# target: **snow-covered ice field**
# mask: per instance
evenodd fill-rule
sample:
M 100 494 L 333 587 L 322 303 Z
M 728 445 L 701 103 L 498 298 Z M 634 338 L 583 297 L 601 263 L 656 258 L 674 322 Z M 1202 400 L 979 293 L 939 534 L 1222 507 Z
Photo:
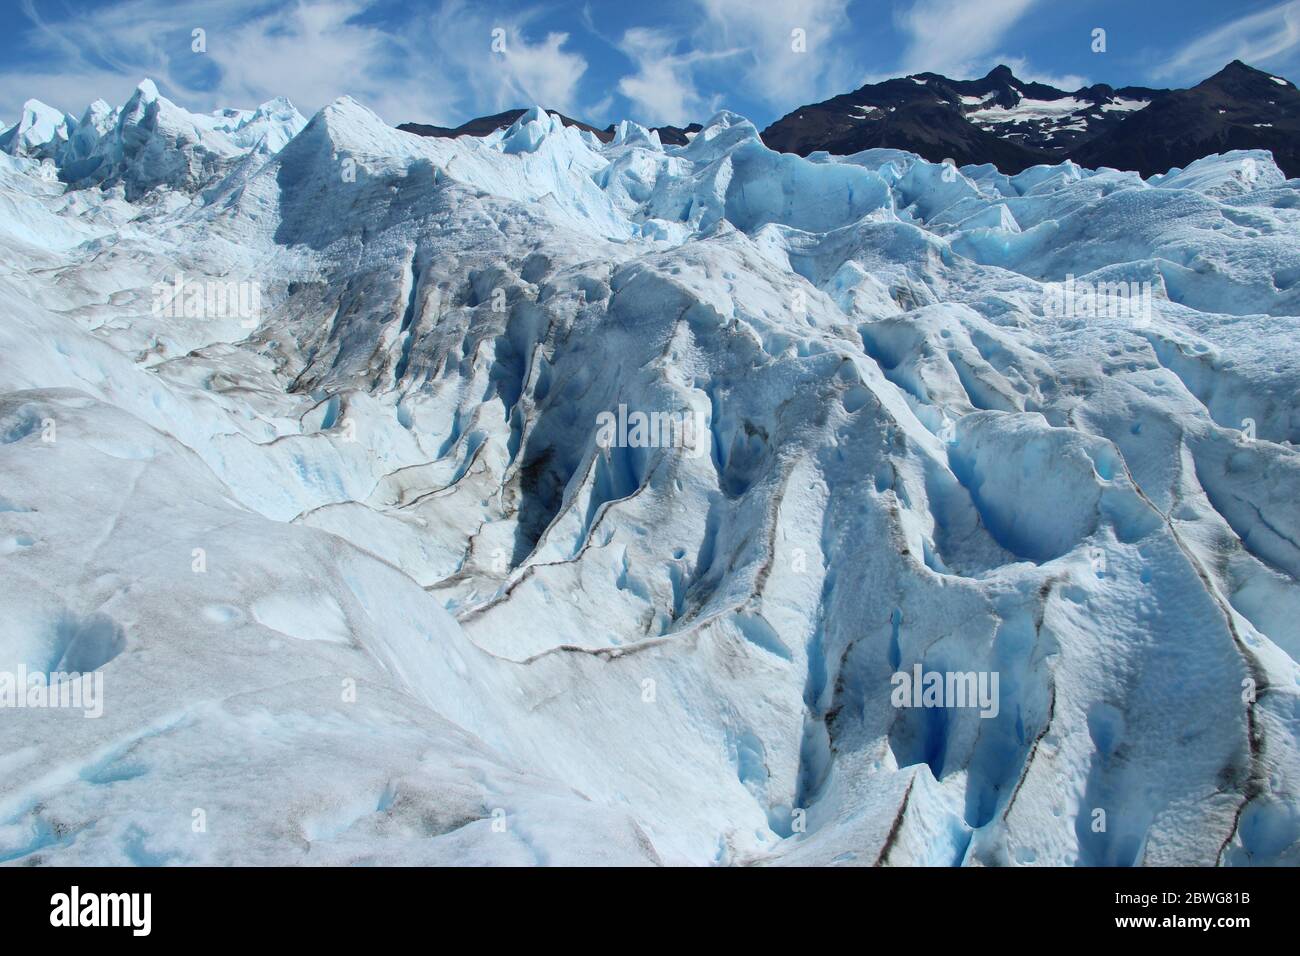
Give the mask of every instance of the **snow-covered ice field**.
M 806 159 L 770 152 L 745 118 L 721 112 L 683 148 L 625 122 L 609 145 L 538 110 L 487 138 L 427 139 L 397 131 L 347 97 L 307 120 L 282 99 L 253 111 L 189 114 L 145 82 L 123 107 L 97 103 L 79 121 L 32 103 L 0 149 L 0 675 L 79 672 L 102 687 L 102 710 L 0 704 L 0 861 L 16 864 L 716 864 L 1069 865 L 1300 864 L 1300 180 L 1286 181 L 1266 152 L 1217 155 L 1162 176 L 1044 165 L 1012 177 L 886 150 Z M 598 419 L 620 407 L 649 414 L 692 410 L 704 425 L 700 449 L 598 441 Z M 895 676 L 920 672 L 996 674 L 997 708 L 897 706 Z

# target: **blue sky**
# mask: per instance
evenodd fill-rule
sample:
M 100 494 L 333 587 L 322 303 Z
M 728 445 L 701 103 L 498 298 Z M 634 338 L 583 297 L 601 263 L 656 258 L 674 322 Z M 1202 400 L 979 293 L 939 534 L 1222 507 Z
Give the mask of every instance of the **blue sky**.
M 12 122 L 25 99 L 35 97 L 77 115 L 97 96 L 121 104 L 142 77 L 153 77 L 164 94 L 191 110 L 252 105 L 285 94 L 307 115 L 346 92 L 391 122 L 420 121 L 453 125 L 477 115 L 537 102 L 600 125 L 625 117 L 651 124 L 701 121 L 725 106 L 763 125 L 796 107 L 890 76 L 929 70 L 960 78 L 982 75 L 1001 61 L 1023 76 L 1071 89 L 1089 83 L 1189 86 L 1236 58 L 1292 79 L 1300 79 L 1300 0 L 1100 0 L 1064 3 L 1056 0 L 591 0 L 538 2 L 467 2 L 463 0 L 315 0 L 277 4 L 260 0 L 17 0 L 0 11 L 0 121 Z M 1092 51 L 1095 28 L 1105 29 L 1106 52 Z M 205 30 L 206 50 L 193 52 L 192 30 Z M 791 49 L 794 29 L 805 31 L 806 51 Z M 499 30 L 505 49 L 493 51 L 493 32 Z

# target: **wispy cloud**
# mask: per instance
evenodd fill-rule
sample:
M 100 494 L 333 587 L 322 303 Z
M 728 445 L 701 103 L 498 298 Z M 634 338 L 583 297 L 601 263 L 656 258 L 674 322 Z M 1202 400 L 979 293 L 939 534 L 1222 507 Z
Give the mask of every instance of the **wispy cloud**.
M 680 39 L 669 31 L 647 28 L 631 28 L 625 32 L 617 47 L 635 64 L 635 71 L 619 79 L 616 89 L 633 105 L 633 117 L 649 124 L 683 124 L 715 112 L 717 97 L 708 98 L 697 90 L 694 65 L 727 54 L 694 52 L 676 53 Z
M 634 71 L 620 78 L 616 89 L 630 102 L 634 116 L 655 123 L 680 123 L 707 118 L 723 102 L 724 90 L 734 92 L 738 87 L 755 100 L 786 111 L 814 99 L 822 99 L 855 85 L 859 76 L 847 12 L 848 0 L 694 0 L 685 17 L 672 27 L 630 27 L 614 45 L 633 62 Z M 594 30 L 589 9 L 583 8 L 588 28 Z
M 1273 7 L 1240 17 L 1199 37 L 1186 45 L 1152 72 L 1154 76 L 1184 79 L 1199 79 L 1218 71 L 1228 62 L 1238 59 L 1251 65 L 1270 65 L 1275 68 L 1300 66 L 1300 0 L 1288 0 Z
M 567 48 L 568 33 L 552 31 L 538 37 L 530 30 L 536 15 L 526 9 L 495 17 L 480 5 L 450 0 L 432 9 L 417 8 L 392 21 L 372 16 L 375 0 L 314 0 L 285 4 L 256 0 L 230 0 L 222 4 L 184 0 L 126 0 L 51 23 L 31 0 L 22 0 L 32 28 L 26 38 L 31 62 L 0 70 L 0 107 L 11 116 L 24 98 L 36 96 L 77 114 L 94 95 L 120 103 L 142 77 L 149 76 L 190 109 L 253 105 L 281 94 L 308 113 L 344 93 L 353 95 L 390 121 L 453 122 L 472 114 L 538 102 L 555 109 L 578 111 L 578 85 L 588 66 L 584 56 Z M 206 31 L 206 51 L 192 51 L 191 31 L 197 27 Z M 505 39 L 493 49 L 494 29 Z
M 536 42 L 527 39 L 541 11 L 538 7 L 494 16 L 481 4 L 447 0 L 425 24 L 425 32 L 405 41 L 409 58 L 438 61 L 445 82 L 452 90 L 465 89 L 467 100 L 475 105 L 475 112 L 497 111 L 518 106 L 539 105 L 569 113 L 580 112 L 579 84 L 589 65 L 584 55 L 566 48 L 570 39 L 569 33 L 552 31 Z M 494 31 L 500 30 L 502 43 L 494 47 Z
M 1039 0 L 990 0 L 973 4 L 965 0 L 918 0 L 908 8 L 895 14 L 895 25 L 906 38 L 900 64 L 894 72 L 874 74 L 870 79 L 875 82 L 901 73 L 936 72 L 957 79 L 979 78 L 999 63 L 1007 65 L 1019 79 L 1046 84 L 1069 92 L 1090 85 L 1090 80 L 1084 75 L 1043 70 L 1023 55 L 999 51 Z
M 849 89 L 859 72 L 851 25 L 847 12 L 848 0 L 696 0 L 706 17 L 692 38 L 700 48 L 743 50 L 741 75 L 746 88 L 772 105 L 790 108 Z
M 909 38 L 901 60 L 903 73 L 931 71 L 954 77 L 974 76 L 989 65 L 989 55 L 1001 45 L 1003 38 L 1035 4 L 1038 0 L 985 0 L 975 3 L 964 0 L 920 0 L 895 16 L 896 26 Z

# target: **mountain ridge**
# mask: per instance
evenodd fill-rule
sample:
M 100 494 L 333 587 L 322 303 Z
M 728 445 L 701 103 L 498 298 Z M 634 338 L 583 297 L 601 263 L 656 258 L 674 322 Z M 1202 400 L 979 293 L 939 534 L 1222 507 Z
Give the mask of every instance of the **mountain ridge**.
M 857 90 L 795 109 L 761 131 L 764 143 L 774 150 L 806 156 L 819 151 L 842 155 L 879 147 L 905 149 L 935 162 L 951 159 L 959 165 L 992 163 L 1004 172 L 1015 173 L 1034 165 L 1072 160 L 1090 168 L 1105 166 L 1152 175 L 1180 167 L 1209 154 L 1234 149 L 1270 149 L 1288 177 L 1300 176 L 1300 95 L 1293 83 L 1234 60 L 1213 76 L 1186 90 L 1095 84 L 1071 91 L 1017 78 L 1009 67 L 1001 64 L 977 80 L 955 80 L 930 72 L 864 85 Z
M 817 151 L 844 156 L 875 147 L 912 151 L 932 162 L 950 160 L 960 166 L 990 163 L 1006 174 L 1070 159 L 1090 168 L 1107 166 L 1148 176 L 1180 168 L 1207 155 L 1234 150 L 1269 149 L 1288 177 L 1300 176 L 1300 94 L 1291 82 L 1236 60 L 1188 90 L 1096 83 L 1070 91 L 1017 77 L 1011 67 L 1001 63 L 979 79 L 955 79 L 929 71 L 867 84 L 826 100 L 796 108 L 760 131 L 763 143 L 775 151 L 805 156 Z M 397 129 L 430 137 L 484 136 L 509 127 L 527 111 L 519 108 L 468 120 L 455 128 L 406 121 Z M 701 125 L 693 122 L 687 126 L 646 127 L 666 146 L 684 146 Z M 549 109 L 565 125 L 585 130 L 606 144 L 614 139 L 616 126 L 599 127 Z
M 411 122 L 399 124 L 396 129 L 426 137 L 453 138 L 463 135 L 482 137 L 496 131 L 509 128 L 528 111 L 523 108 L 516 108 L 494 114 L 474 118 L 454 128 Z M 589 132 L 602 142 L 607 143 L 613 141 L 618 125 L 612 124 L 603 129 L 570 117 L 556 110 L 545 109 L 545 112 L 558 116 L 564 125 Z M 683 128 L 670 125 L 646 128 L 650 131 L 657 133 L 663 145 L 685 145 L 689 140 L 686 134 L 697 132 L 703 127 L 697 123 L 692 123 Z
M 1105 136 L 1083 144 L 1070 158 L 1089 166 L 1105 165 L 1135 170 L 1145 176 L 1182 166 L 1204 155 L 1236 149 L 1269 149 L 1279 167 L 1290 177 L 1300 176 L 1300 93 L 1293 84 L 1234 60 L 1220 71 L 1191 89 L 1173 92 L 1125 120 Z

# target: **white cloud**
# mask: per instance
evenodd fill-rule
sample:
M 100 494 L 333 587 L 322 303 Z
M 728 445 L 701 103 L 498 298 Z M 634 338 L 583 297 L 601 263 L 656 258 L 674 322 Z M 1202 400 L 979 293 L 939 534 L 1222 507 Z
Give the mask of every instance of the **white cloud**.
M 468 112 L 477 115 L 537 104 L 573 115 L 580 112 L 578 85 L 588 66 L 583 55 L 564 49 L 570 38 L 565 32 L 550 32 L 537 43 L 527 40 L 530 26 L 541 12 L 537 9 L 520 11 L 508 16 L 493 16 L 480 5 L 457 0 L 444 0 L 439 9 L 423 22 L 420 31 L 407 27 L 403 55 L 408 60 L 437 63 L 443 77 L 438 81 L 474 106 Z M 503 30 L 504 50 L 493 50 L 495 30 Z
M 402 47 L 377 28 L 350 22 L 367 7 L 363 0 L 331 0 L 322 3 L 300 4 L 238 24 L 208 28 L 208 53 L 222 74 L 214 97 L 224 103 L 242 104 L 260 102 L 275 95 L 284 95 L 308 113 L 341 95 L 350 94 L 394 123 L 415 111 L 443 111 L 451 105 L 451 98 L 437 88 L 412 88 L 404 82 L 395 85 L 379 66 Z M 179 82 L 173 70 L 168 81 L 174 85 Z
M 857 74 L 852 28 L 847 13 L 848 0 L 696 0 L 705 15 L 705 22 L 693 33 L 693 42 L 702 49 L 745 50 L 743 76 L 744 87 L 768 103 L 787 109 L 846 91 Z M 803 31 L 804 52 L 794 50 L 794 30 Z
M 650 125 L 670 124 L 682 125 L 699 117 L 701 121 L 714 111 L 716 104 L 708 101 L 696 88 L 693 67 L 708 55 L 699 53 L 674 53 L 679 41 L 675 36 L 663 30 L 647 28 L 632 28 L 626 31 L 618 46 L 636 65 L 636 72 L 620 78 L 617 89 L 633 105 L 635 118 Z
M 543 41 L 529 46 L 518 34 L 508 39 L 506 51 L 501 54 L 505 67 L 501 74 L 502 83 L 499 87 L 498 104 L 504 106 L 525 102 L 570 112 L 576 111 L 576 87 L 587 66 L 586 61 L 582 56 L 562 50 L 569 37 L 568 33 L 549 33 Z M 507 97 L 512 101 L 508 103 L 502 97 Z
M 1039 0 L 990 0 L 976 4 L 960 0 L 920 0 L 895 17 L 896 26 L 908 39 L 899 69 L 892 73 L 874 75 L 867 82 L 877 82 L 895 75 L 934 71 L 954 79 L 983 78 L 994 66 L 1005 64 L 1020 80 L 1045 84 L 1066 91 L 1073 91 L 1091 84 L 1089 78 L 1076 74 L 1061 74 L 1038 69 L 1025 56 L 994 52 L 1010 30 L 1030 12 Z
M 986 69 L 975 72 L 988 61 L 989 53 L 998 47 L 1003 37 L 1038 0 L 984 0 L 975 4 L 969 0 L 919 0 L 896 17 L 896 26 L 910 38 L 902 56 L 902 71 L 906 73 L 930 71 L 957 78 L 981 75 Z
M 1273 63 L 1276 67 L 1280 58 L 1293 66 L 1300 55 L 1300 0 L 1290 0 L 1265 10 L 1240 17 L 1195 39 L 1154 70 L 1153 74 L 1158 77 L 1176 77 L 1184 79 L 1202 79 L 1216 72 L 1229 62 L 1237 58 L 1251 65 Z
M 376 0 L 315 0 L 284 4 L 260 0 L 232 0 L 219 4 L 194 0 L 128 0 L 47 24 L 29 0 L 24 5 L 33 27 L 27 40 L 35 62 L 49 69 L 18 64 L 0 71 L 0 109 L 11 116 L 26 98 L 35 96 L 77 115 L 97 95 L 119 104 L 140 79 L 148 75 L 183 106 L 192 109 L 253 105 L 282 94 L 308 114 L 342 94 L 352 95 L 390 122 L 413 121 L 452 123 L 476 114 L 539 103 L 568 112 L 578 111 L 577 90 L 588 65 L 584 57 L 565 48 L 569 35 L 555 31 L 531 42 L 527 27 L 536 15 L 526 10 L 496 19 L 460 0 L 447 0 L 432 10 L 417 8 L 397 23 L 360 16 L 370 12 Z M 196 26 L 206 30 L 207 52 L 192 53 L 189 32 Z M 506 31 L 506 51 L 491 51 L 493 28 Z
M 736 90 L 784 110 L 842 92 L 854 84 L 858 74 L 851 27 L 846 11 L 849 0 L 694 0 L 694 19 L 673 28 L 631 27 L 615 45 L 635 64 L 635 71 L 619 79 L 618 91 L 632 103 L 634 117 L 652 123 L 680 124 L 707 119 L 722 103 L 721 89 Z M 584 9 L 588 29 L 595 33 L 588 9 Z M 795 48 L 795 31 L 800 31 L 800 49 Z

